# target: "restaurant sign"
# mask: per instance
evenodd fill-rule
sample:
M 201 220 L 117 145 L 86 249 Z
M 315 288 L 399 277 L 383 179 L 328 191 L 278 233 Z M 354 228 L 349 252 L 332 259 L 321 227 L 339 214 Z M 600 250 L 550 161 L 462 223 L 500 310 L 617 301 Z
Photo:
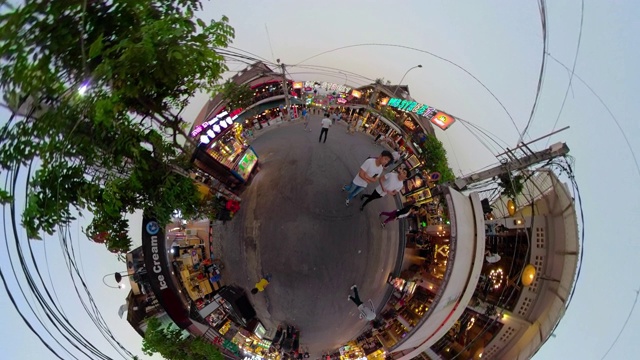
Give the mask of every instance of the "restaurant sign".
M 305 89 L 308 88 L 313 88 L 317 85 L 318 85 L 323 89 L 326 91 L 332 91 L 348 93 L 352 88 L 345 85 L 340 85 L 340 84 L 325 82 L 307 81 L 304 83 Z
M 221 131 L 221 126 L 225 128 L 233 123 L 233 122 L 244 109 L 240 108 L 232 111 L 231 112 L 223 111 L 212 118 L 195 127 L 191 132 L 191 136 L 195 137 L 202 133 L 206 128 L 213 127 L 209 130 L 213 130 L 217 129 L 217 132 L 214 132 L 214 136 Z M 216 129 L 216 124 L 218 125 Z
M 402 99 L 398 98 L 389 99 L 387 105 L 401 110 L 414 113 L 417 115 L 428 117 L 437 111 L 436 109 L 425 104 L 414 102 L 416 101 Z
M 419 103 L 415 101 L 396 98 L 388 99 L 387 105 L 394 108 L 408 112 L 411 112 L 417 115 L 427 118 L 434 125 L 443 130 L 448 129 L 455 121 L 454 117 L 425 104 Z
M 192 324 L 188 316 L 188 312 L 181 300 L 177 295 L 178 291 L 170 280 L 170 266 L 167 255 L 165 233 L 161 225 L 154 219 L 143 216 L 142 233 L 142 250 L 144 257 L 145 268 L 148 275 L 149 284 L 160 304 L 165 310 L 172 320 L 182 329 L 186 328 Z
M 445 130 L 449 128 L 455 121 L 455 118 L 443 112 L 438 112 L 430 119 L 431 123 L 439 127 L 440 129 Z

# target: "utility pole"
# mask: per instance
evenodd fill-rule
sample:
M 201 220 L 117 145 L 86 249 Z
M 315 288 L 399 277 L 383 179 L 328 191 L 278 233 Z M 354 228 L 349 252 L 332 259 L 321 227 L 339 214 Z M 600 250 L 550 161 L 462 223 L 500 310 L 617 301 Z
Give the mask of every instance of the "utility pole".
M 283 83 L 283 87 L 285 99 L 285 108 L 287 112 L 287 116 L 290 121 L 291 118 L 291 108 L 290 103 L 288 86 L 288 82 L 286 78 L 286 65 L 283 63 L 281 63 Z M 280 59 L 278 59 L 277 62 L 280 63 Z
M 570 151 L 566 143 L 557 143 L 552 145 L 548 148 L 534 153 L 528 146 L 528 144 L 521 144 L 513 150 L 507 149 L 507 151 L 500 155 L 505 155 L 507 159 L 500 164 L 492 168 L 457 179 L 451 185 L 458 190 L 463 190 L 469 185 L 507 173 L 514 171 L 526 169 L 532 165 L 559 157 L 565 156 Z M 518 151 L 522 152 L 519 157 Z

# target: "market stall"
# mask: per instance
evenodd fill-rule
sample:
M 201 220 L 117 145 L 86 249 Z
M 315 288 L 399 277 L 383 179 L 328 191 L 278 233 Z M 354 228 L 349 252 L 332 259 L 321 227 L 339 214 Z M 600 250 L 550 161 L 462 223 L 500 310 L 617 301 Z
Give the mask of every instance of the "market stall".
M 240 123 L 234 122 L 238 115 L 233 112 L 229 115 L 225 110 L 197 127 L 190 133 L 193 137 L 199 140 L 199 148 L 202 150 L 242 183 L 247 183 L 257 169 L 258 157 L 253 148 L 248 145 L 248 141 L 245 137 L 246 133 Z

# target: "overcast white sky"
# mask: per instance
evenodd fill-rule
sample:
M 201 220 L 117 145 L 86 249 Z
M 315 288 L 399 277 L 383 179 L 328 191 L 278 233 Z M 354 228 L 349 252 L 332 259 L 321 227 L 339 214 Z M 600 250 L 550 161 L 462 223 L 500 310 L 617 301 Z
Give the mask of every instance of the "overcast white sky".
M 528 119 L 535 94 L 541 58 L 542 38 L 537 2 L 477 1 L 326 1 L 321 2 L 281 1 L 274 2 L 232 1 L 205 2 L 202 17 L 209 19 L 227 15 L 236 30 L 235 46 L 271 60 L 278 58 L 287 64 L 296 64 L 306 58 L 338 47 L 363 43 L 397 44 L 426 50 L 459 64 L 483 82 L 502 101 L 521 130 Z M 640 284 L 637 278 L 639 246 L 633 227 L 640 216 L 638 178 L 632 158 L 620 132 L 606 111 L 583 84 L 575 79 L 557 128 L 568 125 L 572 128 L 554 137 L 552 141 L 566 141 L 576 159 L 576 172 L 585 205 L 586 239 L 582 273 L 573 302 L 552 339 L 540 351 L 535 359 L 600 359 L 613 342 L 629 312 Z M 383 77 L 397 83 L 409 67 L 421 64 L 424 68 L 412 70 L 405 79 L 415 99 L 454 114 L 486 129 L 513 147 L 519 136 L 506 113 L 491 95 L 468 75 L 450 64 L 423 53 L 390 47 L 368 46 L 337 51 L 308 60 L 305 64 L 335 67 L 373 78 Z M 640 11 L 636 1 L 586 1 L 582 39 L 576 71 L 600 96 L 618 118 L 635 151 L 639 151 L 640 126 L 631 116 L 640 112 L 640 106 L 636 99 L 640 89 L 638 40 Z M 87 279 L 110 326 L 128 348 L 139 352 L 140 338 L 116 313 L 126 293 L 104 287 L 101 280 L 104 274 L 125 268 L 101 247 L 81 238 L 79 243 Z M 569 67 L 573 64 L 580 21 L 580 1 L 548 2 L 549 53 Z M 528 135 L 535 138 L 550 131 L 556 119 L 569 79 L 567 71 L 549 59 L 539 107 Z M 482 168 L 496 160 L 460 123 L 445 132 L 437 132 L 449 151 L 451 166 L 459 173 Z M 6 356 L 12 359 L 53 358 L 22 323 L 11 309 L 4 314 L 0 336 Z M 76 309 L 78 303 L 64 274 L 56 238 L 47 243 L 48 259 L 55 286 L 66 310 L 78 319 L 74 324 L 102 347 L 99 335 Z M 640 345 L 633 335 L 640 333 L 639 314 L 635 311 L 626 330 L 607 359 L 624 359 L 640 351 Z M 344 78 L 300 73 L 309 69 L 289 68 L 295 79 L 343 82 Z M 193 119 L 204 103 L 205 95 L 196 97 L 185 113 Z M 0 307 L 8 309 L 7 297 L 0 294 Z M 268 42 L 265 23 L 271 36 L 273 56 Z M 2 251 L 0 262 L 5 270 L 6 254 Z M 240 64 L 231 64 L 231 69 L 240 70 Z M 45 258 L 42 249 L 36 255 Z

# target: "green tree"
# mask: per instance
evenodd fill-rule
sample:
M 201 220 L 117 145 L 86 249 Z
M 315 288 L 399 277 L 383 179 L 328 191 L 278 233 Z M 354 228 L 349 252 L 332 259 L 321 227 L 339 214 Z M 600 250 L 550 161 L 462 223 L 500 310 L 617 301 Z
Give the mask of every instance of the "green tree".
M 455 176 L 448 163 L 446 151 L 441 141 L 434 135 L 428 135 L 422 145 L 423 150 L 425 153 L 425 166 L 429 171 L 438 172 L 442 175 L 438 183 L 443 183 L 455 180 Z
M 183 334 L 182 330 L 174 326 L 163 327 L 158 318 L 150 318 L 146 320 L 147 324 L 142 349 L 145 355 L 152 355 L 158 353 L 167 360 L 223 360 L 223 357 L 218 348 L 203 338 L 199 337 L 190 337 Z
M 21 219 L 29 238 L 37 238 L 40 232 L 52 234 L 58 226 L 71 223 L 75 210 L 88 210 L 95 216 L 85 233 L 90 236 L 106 233 L 108 249 L 127 251 L 131 245 L 125 215 L 139 209 L 165 223 L 177 209 L 185 216 L 198 216 L 209 211 L 188 175 L 193 144 L 184 130 L 187 125 L 179 114 L 198 89 L 213 89 L 226 68 L 223 57 L 215 50 L 229 45 L 235 34 L 226 17 L 208 24 L 192 15 L 202 7 L 199 0 L 86 1 L 72 0 L 62 2 L 41 0 L 28 2 L 18 7 L 2 6 L 0 21 L 0 90 L 5 96 L 4 106 L 12 110 L 12 115 L 0 129 L 0 169 L 9 170 L 33 164 L 34 168 L 27 191 L 27 202 Z M 0 202 L 10 202 L 12 194 L 0 193 Z
M 231 110 L 241 108 L 245 109 L 254 103 L 254 92 L 248 84 L 238 84 L 228 79 L 222 86 L 220 90 L 222 96 L 227 102 L 227 108 Z
M 498 178 L 498 185 L 503 188 L 502 194 L 506 196 L 511 199 L 515 199 L 518 194 L 522 193 L 524 186 L 524 179 L 523 175 L 516 175 L 514 176 L 510 173 L 503 173 Z

